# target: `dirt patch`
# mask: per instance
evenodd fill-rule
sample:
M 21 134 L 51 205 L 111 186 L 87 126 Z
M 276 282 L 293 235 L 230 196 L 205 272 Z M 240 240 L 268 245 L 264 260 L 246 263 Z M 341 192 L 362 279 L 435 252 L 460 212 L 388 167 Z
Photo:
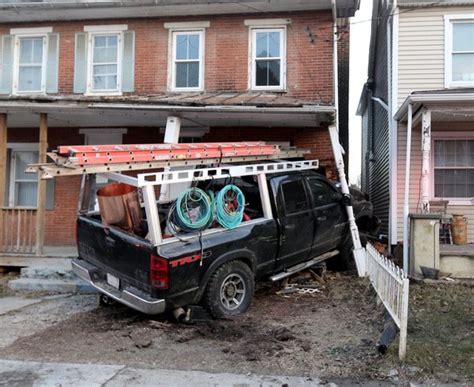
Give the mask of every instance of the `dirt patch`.
M 261 284 L 249 312 L 239 317 L 190 325 L 176 324 L 170 316 L 164 316 L 151 320 L 147 317 L 120 306 L 99 308 L 86 313 L 80 313 L 41 332 L 19 340 L 2 351 L 4 358 L 32 360 L 115 363 L 171 369 L 186 369 L 224 372 L 320 376 L 363 379 L 377 377 L 377 364 L 381 359 L 375 352 L 375 343 L 382 325 L 381 312 L 375 305 L 373 293 L 367 282 L 348 276 L 337 276 L 328 281 L 320 293 L 300 295 L 296 294 L 285 296 L 274 294 L 279 289 L 269 284 Z
M 10 296 L 14 294 L 15 292 L 8 288 L 8 282 L 15 279 L 20 275 L 19 271 L 15 270 L 10 270 L 9 268 L 5 267 L 0 267 L 2 270 L 0 273 L 0 298 Z
M 131 366 L 221 372 L 291 375 L 358 381 L 375 380 L 395 382 L 467 382 L 473 379 L 472 366 L 473 353 L 472 326 L 472 286 L 412 284 L 408 340 L 408 358 L 404 365 L 398 361 L 398 337 L 385 357 L 377 353 L 375 346 L 383 325 L 383 308 L 376 305 L 374 293 L 368 281 L 349 276 L 330 274 L 324 285 L 320 284 L 316 293 L 277 295 L 278 287 L 267 283 L 259 285 L 251 309 L 244 315 L 225 320 L 213 320 L 192 325 L 178 324 L 168 314 L 152 319 L 122 306 L 104 307 L 75 314 L 37 333 L 21 338 L 2 350 L 3 358 L 68 362 L 123 364 Z

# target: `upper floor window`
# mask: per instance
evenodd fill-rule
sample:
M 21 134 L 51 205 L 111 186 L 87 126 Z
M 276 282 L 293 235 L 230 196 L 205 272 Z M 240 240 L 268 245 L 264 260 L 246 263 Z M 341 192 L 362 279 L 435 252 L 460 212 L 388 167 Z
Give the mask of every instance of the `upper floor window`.
M 120 87 L 119 74 L 120 76 L 119 50 L 122 40 L 120 34 L 91 34 L 90 42 L 91 52 L 90 77 L 89 82 L 90 92 L 120 92 Z
M 250 26 L 250 37 L 251 41 L 250 58 L 250 72 L 249 77 L 250 89 L 257 90 L 268 90 L 283 91 L 286 87 L 286 26 L 281 26 L 277 27 L 271 26 L 266 27 L 266 23 L 264 23 L 265 27 L 255 25 L 254 21 L 250 20 L 245 23 Z M 265 19 L 260 22 L 270 22 Z M 283 23 L 289 21 L 282 19 Z
M 474 16 L 458 15 L 450 15 L 445 18 L 446 35 L 445 40 L 445 61 L 446 65 L 445 74 L 445 82 L 447 87 L 466 86 L 474 86 Z
M 168 89 L 172 91 L 199 91 L 204 90 L 204 73 L 205 29 L 211 26 L 209 21 L 191 21 L 189 22 L 176 22 L 164 23 L 164 28 L 170 29 L 169 42 L 168 83 Z
M 106 25 L 102 26 L 84 26 L 84 33 L 76 33 L 74 76 L 74 93 L 83 93 L 97 95 L 119 95 L 123 92 L 134 92 L 134 57 L 135 47 L 134 32 L 127 30 L 127 25 Z
M 173 60 L 172 67 L 172 90 L 180 91 L 195 90 L 201 90 L 203 83 L 203 31 L 178 31 L 172 33 L 173 50 L 172 51 Z
M 17 55 L 18 59 L 17 66 L 17 79 L 15 83 L 18 93 L 33 92 L 45 92 L 44 74 L 46 57 L 46 40 L 44 36 L 28 36 L 26 37 L 17 37 L 17 41 L 16 43 L 18 51 Z
M 0 36 L 0 94 L 23 94 L 58 93 L 58 68 L 59 46 L 59 35 L 53 32 L 52 27 L 37 27 L 35 28 L 12 28 L 9 35 Z

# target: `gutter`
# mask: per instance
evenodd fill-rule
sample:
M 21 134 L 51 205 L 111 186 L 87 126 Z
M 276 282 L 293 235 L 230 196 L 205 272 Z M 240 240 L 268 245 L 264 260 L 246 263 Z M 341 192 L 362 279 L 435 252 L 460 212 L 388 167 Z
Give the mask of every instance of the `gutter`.
M 215 112 L 238 113 L 264 113 L 287 114 L 316 113 L 334 113 L 337 108 L 330 106 L 307 106 L 290 108 L 292 107 L 265 107 L 243 106 L 225 106 L 221 105 L 213 106 L 182 106 L 170 105 L 166 106 L 148 105 L 124 104 L 115 104 L 93 103 L 88 105 L 88 108 L 95 109 L 122 110 L 162 111 L 185 112 Z
M 407 97 L 403 103 L 394 116 L 395 120 L 399 121 L 407 114 L 409 105 L 416 103 L 426 103 L 449 102 L 474 102 L 474 93 L 454 93 L 450 94 L 412 94 Z

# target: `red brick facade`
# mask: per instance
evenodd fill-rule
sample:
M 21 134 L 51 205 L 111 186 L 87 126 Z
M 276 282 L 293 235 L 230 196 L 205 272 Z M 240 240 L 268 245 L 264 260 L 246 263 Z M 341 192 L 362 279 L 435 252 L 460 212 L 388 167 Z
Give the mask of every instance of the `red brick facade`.
M 203 20 L 210 21 L 210 26 L 205 31 L 205 75 L 204 88 L 206 92 L 246 92 L 248 88 L 249 27 L 244 25 L 245 19 L 280 18 L 292 18 L 287 30 L 287 91 L 284 95 L 328 105 L 333 103 L 332 32 L 331 11 L 258 15 L 206 16 L 195 18 L 161 18 L 97 21 L 72 21 L 68 22 L 0 25 L 0 35 L 9 33 L 10 28 L 49 26 L 60 36 L 59 93 L 67 95 L 73 92 L 75 34 L 84 30 L 84 25 L 127 24 L 128 30 L 135 32 L 135 95 L 153 95 L 167 92 L 169 31 L 164 28 L 164 22 Z M 211 127 L 209 133 L 204 136 L 203 141 L 236 141 L 255 140 L 289 142 L 295 146 L 312 149 L 309 158 L 318 158 L 330 178 L 335 176 L 331 145 L 326 127 L 312 128 Z M 80 177 L 59 178 L 55 185 L 55 210 L 47 210 L 45 244 L 50 245 L 70 245 L 75 243 L 75 221 L 80 184 Z M 57 128 L 51 127 L 48 134 L 49 149 L 66 144 L 84 144 L 84 136 L 79 134 L 79 128 Z M 164 136 L 155 128 L 140 128 L 128 127 L 128 132 L 123 138 L 123 143 L 142 143 L 161 142 Z M 8 142 L 38 142 L 38 128 L 23 129 L 9 129 Z
M 227 91 L 243 92 L 248 90 L 249 27 L 244 25 L 244 19 L 261 19 L 262 15 L 257 16 L 245 15 L 231 15 L 227 16 L 204 16 L 197 18 L 158 18 L 102 21 L 75 21 L 47 23 L 0 25 L 0 35 L 9 34 L 10 28 L 52 26 L 55 33 L 59 33 L 60 41 L 59 82 L 59 93 L 64 94 L 73 94 L 75 34 L 84 31 L 84 25 L 127 24 L 128 30 L 135 32 L 135 94 L 154 94 L 167 92 L 169 30 L 164 28 L 164 23 L 197 20 L 210 21 L 210 26 L 205 31 L 205 76 L 204 87 L 206 92 Z M 288 95 L 328 104 L 332 103 L 332 19 L 330 11 L 318 12 L 292 13 L 264 15 L 264 18 L 292 18 L 287 28 L 287 81 Z M 312 31 L 315 37 L 313 44 L 307 32 Z

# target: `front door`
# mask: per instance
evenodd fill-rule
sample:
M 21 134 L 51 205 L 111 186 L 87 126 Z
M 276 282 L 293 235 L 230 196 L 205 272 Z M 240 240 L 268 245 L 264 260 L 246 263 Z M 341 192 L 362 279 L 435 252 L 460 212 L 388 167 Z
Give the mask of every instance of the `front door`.
M 305 182 L 300 175 L 284 176 L 272 178 L 272 186 L 277 195 L 277 201 L 281 233 L 277 265 L 278 269 L 285 268 L 307 260 L 310 254 L 313 241 L 314 229 L 314 217 L 309 198 Z

